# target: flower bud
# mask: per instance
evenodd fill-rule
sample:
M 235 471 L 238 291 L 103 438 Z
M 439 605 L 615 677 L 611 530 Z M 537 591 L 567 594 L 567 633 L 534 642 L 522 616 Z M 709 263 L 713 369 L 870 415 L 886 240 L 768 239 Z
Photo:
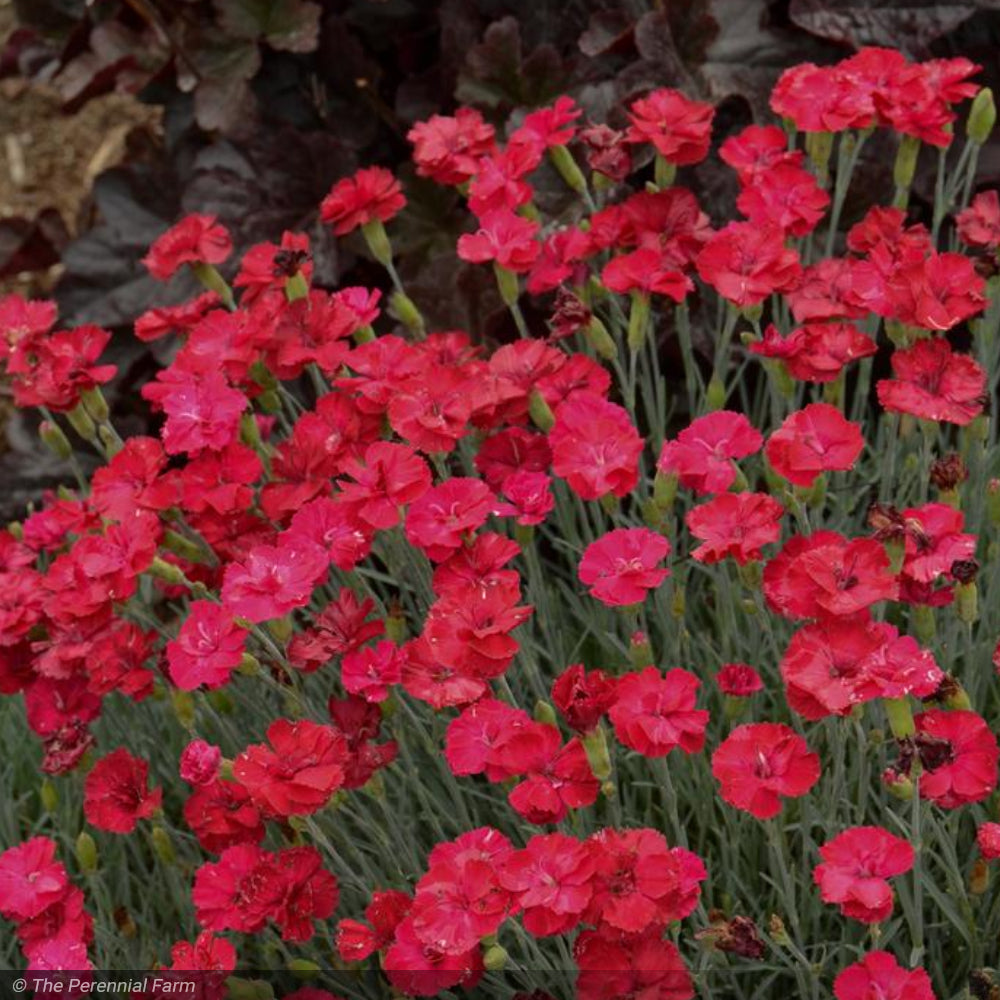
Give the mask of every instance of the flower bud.
M 612 360 L 617 357 L 618 351 L 616 344 L 605 326 L 595 315 L 585 328 L 585 336 L 588 342 L 598 355 L 605 360 Z
M 274 991 L 270 984 L 262 980 L 254 980 L 233 976 L 228 976 L 225 981 L 228 994 L 228 1000 L 274 1000 Z
M 717 411 L 723 409 L 725 405 L 727 395 L 724 383 L 718 376 L 713 376 L 707 387 L 706 394 L 706 405 L 709 411 Z
M 990 875 L 988 863 L 981 857 L 978 857 L 974 863 L 969 878 L 969 893 L 975 896 L 983 895 L 989 888 Z
M 609 779 L 612 772 L 612 768 L 606 736 L 603 724 L 599 724 L 596 728 L 582 737 L 582 741 L 588 761 L 595 778 L 603 782 Z
M 678 490 L 679 481 L 676 474 L 663 472 L 659 470 L 655 474 L 653 486 L 653 498 L 658 507 L 663 511 L 669 511 L 673 506 Z
M 294 624 L 290 614 L 282 617 L 270 620 L 266 624 L 267 630 L 275 640 L 281 644 L 285 644 L 291 636 L 294 630 Z
M 911 708 L 908 697 L 892 698 L 883 699 L 883 703 L 890 726 L 894 735 L 897 740 L 912 736 L 916 732 Z
M 558 722 L 556 712 L 552 705 L 543 699 L 538 699 L 535 704 L 533 715 L 534 721 L 548 725 L 556 726 Z
M 641 509 L 641 513 L 643 521 L 649 528 L 655 531 L 659 531 L 664 528 L 663 521 L 663 514 L 653 497 L 646 499 L 642 504 Z
M 502 301 L 510 308 L 517 303 L 520 294 L 519 281 L 517 274 L 495 263 L 494 268 L 497 284 Z
M 791 944 L 791 940 L 788 934 L 783 920 L 776 914 L 772 914 L 769 919 L 768 924 L 768 931 L 770 936 L 778 946 L 786 947 Z
M 153 827 L 151 838 L 154 851 L 159 860 L 166 864 L 174 864 L 176 861 L 176 856 L 168 833 L 164 827 L 158 825 Z
M 171 691 L 171 700 L 174 713 L 179 722 L 185 729 L 189 729 L 193 726 L 195 714 L 194 700 L 191 692 L 178 690 Z
M 882 775 L 882 781 L 889 793 L 901 801 L 911 801 L 914 794 L 914 786 L 910 777 L 902 774 L 892 768 L 887 768 Z
M 98 427 L 98 437 L 104 447 L 106 458 L 109 460 L 115 456 L 123 447 L 123 442 L 114 430 L 109 424 L 100 424 Z
M 680 620 L 685 616 L 686 610 L 686 599 L 684 587 L 681 583 L 675 581 L 671 604 L 671 613 L 674 618 Z
M 418 336 L 422 336 L 425 330 L 425 325 L 423 317 L 419 309 L 410 297 L 398 290 L 390 296 L 389 303 L 391 313 L 409 330 Z
M 81 831 L 77 838 L 75 845 L 75 855 L 82 871 L 86 874 L 92 874 L 97 871 L 99 862 L 98 848 L 94 839 L 88 831 Z
M 897 189 L 908 190 L 914 178 L 921 142 L 918 138 L 910 135 L 902 135 L 895 161 L 893 175 Z
M 163 580 L 168 583 L 174 585 L 183 585 L 188 582 L 186 577 L 182 570 L 177 566 L 157 556 L 152 560 L 148 571 L 151 575 Z
M 392 261 L 392 251 L 391 244 L 382 221 L 376 218 L 362 225 L 362 234 L 373 257 L 382 265 L 388 267 Z
M 95 442 L 97 438 L 97 430 L 93 420 L 90 415 L 82 404 L 78 405 L 66 414 L 67 420 L 80 437 L 89 442 Z
M 834 137 L 832 132 L 811 132 L 806 134 L 806 153 L 816 169 L 822 184 L 827 177 L 829 161 L 832 153 Z
M 353 337 L 355 344 L 359 345 L 370 342 L 376 339 L 376 335 L 373 328 L 369 323 L 354 332 Z
M 171 529 L 167 529 L 164 533 L 162 543 L 168 550 L 189 561 L 195 563 L 204 561 L 204 553 L 201 547 L 186 537 Z
M 81 395 L 81 401 L 89 413 L 97 423 L 106 423 L 110 415 L 110 409 L 102 392 L 99 387 L 95 387 L 84 391 Z
M 636 630 L 630 638 L 629 655 L 633 666 L 638 669 L 654 664 L 654 656 L 650 640 L 644 632 Z
M 996 109 L 992 90 L 984 86 L 973 99 L 970 109 L 966 129 L 969 139 L 978 145 L 983 146 L 989 137 L 995 125 L 996 119 Z
M 534 424 L 543 432 L 548 433 L 554 425 L 555 417 L 544 398 L 538 391 L 533 389 L 530 394 L 529 401 L 529 414 Z
M 628 326 L 627 341 L 630 351 L 635 352 L 639 351 L 645 342 L 648 331 L 651 303 L 648 295 L 634 290 L 631 295 L 631 303 Z
M 271 414 L 277 414 L 281 409 L 281 404 L 280 395 L 274 389 L 267 389 L 256 398 L 260 408 L 264 413 Z
M 259 661 L 256 657 L 249 653 L 244 652 L 241 657 L 237 670 L 241 675 L 250 677 L 257 676 L 261 670 L 261 665 Z
M 570 152 L 565 145 L 557 145 L 550 148 L 549 153 L 552 162 L 565 183 L 574 191 L 579 194 L 583 194 L 587 189 L 586 178 Z
M 48 813 L 53 813 L 57 808 L 59 799 L 57 790 L 51 779 L 44 779 L 40 788 L 40 800 L 43 807 Z
M 912 608 L 911 615 L 911 622 L 915 636 L 922 645 L 929 645 L 936 635 L 936 623 L 933 609 L 927 605 L 917 605 Z
M 978 591 L 975 581 L 968 583 L 958 583 L 955 588 L 955 604 L 958 617 L 963 623 L 971 625 L 976 622 L 979 616 L 978 607 Z
M 661 155 L 657 153 L 654 164 L 654 177 L 656 186 L 659 190 L 663 190 L 672 186 L 675 180 L 676 174 L 676 165 L 668 161 Z
M 72 457 L 72 447 L 69 441 L 59 426 L 53 422 L 44 419 L 39 426 L 39 437 L 52 454 L 64 461 Z
M 309 286 L 304 274 L 299 270 L 287 278 L 285 284 L 285 292 L 286 300 L 290 303 L 307 298 L 309 294 Z
M 483 953 L 483 962 L 484 968 L 488 971 L 498 971 L 503 969 L 507 963 L 508 953 L 501 945 L 494 943 L 485 949 Z

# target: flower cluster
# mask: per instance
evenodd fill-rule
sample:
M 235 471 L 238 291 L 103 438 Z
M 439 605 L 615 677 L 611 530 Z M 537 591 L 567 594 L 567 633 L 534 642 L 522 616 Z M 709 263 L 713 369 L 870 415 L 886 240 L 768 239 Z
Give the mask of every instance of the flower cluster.
M 991 720 L 1000 655 L 996 594 L 1000 492 L 992 414 L 1000 365 L 997 192 L 974 192 L 976 163 L 994 112 L 966 59 L 915 61 L 872 47 L 830 66 L 792 66 L 778 80 L 770 104 L 785 125 L 755 124 L 726 136 L 712 106 L 665 87 L 633 98 L 616 121 L 593 123 L 568 95 L 500 124 L 470 107 L 414 124 L 409 133 L 416 174 L 469 209 L 454 247 L 460 269 L 488 267 L 482 330 L 433 329 L 432 307 L 397 269 L 392 233 L 408 199 L 392 171 L 371 166 L 339 180 L 319 207 L 322 222 L 385 270 L 384 288 L 318 287 L 308 237 L 289 231 L 233 260 L 233 239 L 215 216 L 188 215 L 157 239 L 143 262 L 160 282 L 186 269 L 205 289 L 188 303 L 149 309 L 134 326 L 140 341 L 169 340 L 168 360 L 141 389 L 150 433 L 122 438 L 104 392 L 118 370 L 101 362 L 112 333 L 87 325 L 61 330 L 53 304 L 0 299 L 0 364 L 17 406 L 41 409 L 40 438 L 78 477 L 0 533 L 0 694 L 22 697 L 26 724 L 41 744 L 41 813 L 24 821 L 25 835 L 70 815 L 84 874 L 127 857 L 151 881 L 190 888 L 176 903 L 198 935 L 170 944 L 171 969 L 231 972 L 238 964 L 327 961 L 332 938 L 342 964 L 366 965 L 404 996 L 494 985 L 511 949 L 520 968 L 563 968 L 571 955 L 581 1000 L 675 1000 L 763 989 L 812 996 L 819 976 L 839 1000 L 957 995 L 1000 920 L 983 898 L 1000 842 L 994 807 L 1000 750 Z M 34 836 L 0 854 L 0 914 L 13 921 L 30 968 L 82 968 L 108 949 L 48 837 Z M 892 206 L 848 204 L 847 193 L 867 142 L 897 143 Z M 738 219 L 713 219 L 691 186 L 713 147 L 736 178 Z M 922 144 L 938 150 L 934 204 L 910 199 Z M 849 948 L 843 920 L 864 922 L 890 951 Z M 87 884 L 97 920 L 128 873 Z M 87 480 L 71 437 L 99 458 Z M 306 986 L 298 1000 L 332 1000 Z

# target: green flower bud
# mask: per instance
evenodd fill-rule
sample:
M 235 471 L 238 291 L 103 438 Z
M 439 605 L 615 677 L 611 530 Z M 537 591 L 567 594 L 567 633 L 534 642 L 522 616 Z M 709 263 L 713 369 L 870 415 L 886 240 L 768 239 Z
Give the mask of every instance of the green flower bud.
M 607 360 L 612 360 L 616 358 L 618 353 L 617 345 L 605 326 L 598 317 L 592 317 L 584 332 L 587 341 L 599 356 Z
M 274 389 L 267 389 L 256 398 L 263 412 L 269 414 L 275 414 L 281 411 L 281 403 L 280 396 Z
M 532 390 L 529 399 L 529 414 L 534 424 L 543 432 L 548 433 L 554 425 L 555 417 L 543 396 L 536 390 Z
M 967 624 L 972 624 L 979 618 L 978 605 L 978 595 L 977 584 L 973 581 L 968 583 L 957 583 L 955 589 L 955 602 L 957 614 L 960 620 Z
M 716 411 L 724 408 L 726 401 L 726 391 L 724 383 L 718 376 L 713 376 L 706 390 L 706 406 L 711 411 Z
M 151 575 L 168 583 L 174 585 L 183 585 L 188 582 L 186 577 L 182 570 L 177 566 L 157 556 L 153 559 L 148 571 Z
M 967 134 L 970 140 L 981 146 L 985 144 L 995 126 L 996 118 L 996 109 L 992 90 L 987 87 L 980 90 L 973 100 L 967 122 Z
M 418 336 L 422 336 L 425 330 L 425 322 L 419 309 L 409 296 L 402 292 L 397 290 L 390 297 L 389 303 L 392 314 L 409 330 Z
M 827 170 L 832 152 L 834 139 L 833 133 L 828 132 L 811 132 L 806 134 L 806 151 L 809 158 L 816 168 L 818 176 L 823 180 L 827 177 Z
M 95 421 L 99 423 L 106 423 L 110 415 L 110 410 L 105 398 L 100 388 L 96 387 L 85 391 L 81 394 L 81 401 Z
M 663 190 L 673 185 L 676 177 L 676 165 L 667 161 L 662 155 L 657 154 L 654 164 L 654 173 L 655 183 L 658 189 Z
M 288 614 L 280 618 L 272 619 L 265 624 L 268 631 L 275 640 L 281 644 L 287 643 L 294 630 L 294 625 L 292 617 Z
M 634 291 L 631 294 L 631 303 L 627 338 L 628 348 L 635 353 L 641 349 L 647 337 L 650 317 L 650 297 L 642 292 Z
M 921 144 L 920 140 L 914 136 L 902 135 L 894 165 L 894 179 L 897 189 L 908 190 L 912 183 L 914 177 Z
M 67 420 L 80 437 L 89 442 L 95 442 L 97 438 L 97 431 L 95 423 L 86 409 L 82 404 L 78 404 L 75 408 L 66 414 Z
M 599 723 L 595 729 L 583 736 L 582 741 L 591 769 L 595 777 L 602 782 L 610 779 L 612 768 L 608 746 L 603 724 Z
M 194 723 L 195 713 L 195 704 L 191 692 L 178 690 L 171 691 L 171 700 L 174 713 L 181 725 L 186 729 L 191 729 Z
M 915 733 L 915 726 L 909 699 L 905 697 L 894 699 L 882 699 L 890 727 L 896 739 L 902 739 L 911 736 Z
M 234 976 L 226 978 L 226 985 L 228 992 L 228 1000 L 274 1000 L 274 991 L 270 984 L 262 980 L 252 980 Z
M 911 621 L 914 634 L 918 641 L 923 645 L 930 645 L 936 634 L 936 624 L 933 609 L 926 605 L 915 605 L 911 611 Z
M 392 248 L 383 223 L 378 219 L 374 219 L 362 225 L 362 234 L 373 257 L 382 265 L 388 267 L 392 261 Z
M 201 547 L 185 536 L 171 529 L 167 529 L 164 533 L 162 545 L 170 551 L 191 562 L 204 562 L 204 553 Z
M 162 827 L 157 825 L 152 829 L 151 838 L 154 852 L 159 859 L 166 864 L 174 864 L 176 861 L 176 856 L 167 830 Z
M 678 476 L 673 473 L 667 473 L 657 470 L 654 478 L 653 491 L 653 497 L 658 507 L 664 511 L 668 511 L 672 508 L 676 498 L 679 483 Z
M 538 699 L 535 704 L 533 715 L 535 721 L 547 725 L 556 726 L 558 722 L 557 716 L 555 710 L 551 704 L 543 699 Z
M 309 294 L 309 286 L 304 274 L 300 271 L 299 271 L 287 278 L 284 288 L 286 299 L 289 303 L 307 298 Z
M 353 337 L 355 344 L 359 345 L 370 342 L 376 339 L 376 335 L 373 328 L 369 323 L 354 332 Z
M 54 813 L 58 805 L 59 798 L 57 790 L 51 779 L 44 779 L 40 788 L 40 798 L 43 808 L 49 813 Z
M 503 969 L 507 963 L 508 953 L 503 947 L 498 944 L 494 944 L 485 949 L 483 956 L 483 965 L 487 971 L 498 971 Z
M 579 194 L 585 193 L 587 189 L 586 177 L 565 145 L 558 145 L 550 148 L 549 154 L 553 164 L 567 186 Z
M 253 413 L 248 412 L 241 415 L 240 426 L 240 437 L 242 442 L 248 446 L 256 450 L 262 446 L 262 441 L 259 426 Z
M 256 657 L 249 653 L 244 652 L 241 657 L 237 670 L 241 675 L 251 677 L 257 676 L 261 671 L 261 665 L 259 661 Z
M 75 845 L 75 855 L 82 871 L 86 874 L 92 874 L 97 871 L 99 862 L 98 848 L 94 839 L 87 831 L 81 831 L 77 838 Z
M 72 447 L 67 437 L 58 425 L 48 420 L 43 420 L 39 426 L 39 437 L 52 454 L 64 461 L 69 459 L 72 455 Z
M 291 972 L 295 974 L 296 978 L 307 979 L 315 978 L 316 974 L 322 971 L 320 966 L 315 962 L 301 958 L 293 958 L 287 964 L 287 969 Z
M 509 308 L 517 303 L 520 294 L 519 281 L 517 274 L 495 263 L 494 270 L 499 291 L 502 300 Z

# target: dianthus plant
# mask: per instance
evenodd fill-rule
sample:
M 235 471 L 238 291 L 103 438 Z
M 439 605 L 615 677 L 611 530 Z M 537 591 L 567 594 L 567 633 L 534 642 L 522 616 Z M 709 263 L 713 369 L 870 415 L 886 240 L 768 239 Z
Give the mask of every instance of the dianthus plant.
M 0 955 L 15 968 L 212 970 L 211 997 L 271 969 L 314 975 L 301 1000 L 395 995 L 674 1000 L 696 996 L 920 1000 L 993 996 L 1000 909 L 996 885 L 1000 478 L 995 413 L 1000 366 L 997 191 L 976 191 L 977 159 L 996 116 L 966 59 L 912 63 L 894 51 L 868 48 L 834 66 L 792 66 L 771 93 L 775 120 L 720 137 L 709 105 L 665 88 L 637 97 L 612 124 L 588 122 L 569 96 L 498 128 L 469 107 L 419 123 L 410 132 L 416 174 L 453 190 L 469 208 L 456 257 L 486 271 L 509 323 L 500 343 L 429 326 L 397 270 L 392 238 L 407 198 L 396 176 L 374 165 L 336 183 L 319 210 L 332 231 L 384 267 L 385 288 L 316 288 L 307 237 L 289 231 L 233 260 L 232 238 L 215 217 L 188 215 L 152 245 L 144 264 L 162 282 L 189 270 L 205 288 L 195 299 L 141 315 L 133 333 L 172 359 L 141 388 L 151 434 L 122 438 L 101 390 L 117 373 L 102 357 L 112 334 L 93 326 L 60 327 L 54 304 L 10 296 L 0 302 L 0 357 L 16 406 L 41 410 L 40 436 L 77 478 L 0 535 L 0 689 L 5 695 L 0 913 L 9 927 Z M 712 156 L 738 180 L 737 218 L 720 218 L 684 184 Z M 854 168 L 881 163 L 892 204 L 867 204 Z M 934 201 L 910 199 L 920 159 Z

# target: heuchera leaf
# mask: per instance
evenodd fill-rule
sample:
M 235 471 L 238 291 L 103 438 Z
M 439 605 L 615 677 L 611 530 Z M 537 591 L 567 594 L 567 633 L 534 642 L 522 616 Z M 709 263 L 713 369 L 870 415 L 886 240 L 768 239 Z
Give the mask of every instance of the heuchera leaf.
M 555 96 L 564 85 L 566 73 L 562 60 L 555 48 L 547 44 L 539 45 L 525 57 L 518 19 L 508 17 L 489 25 L 481 43 L 468 52 L 465 66 L 460 73 L 455 95 L 459 101 L 491 108 L 506 106 L 536 106 Z
M 226 32 L 238 37 L 251 40 L 262 40 L 275 49 L 288 52 L 305 53 L 314 51 L 318 44 L 321 7 L 310 0 L 216 0 L 220 23 Z
M 896 47 L 913 55 L 924 55 L 931 42 L 959 26 L 979 9 L 996 9 L 996 4 L 986 0 L 963 0 L 959 2 L 928 2 L 924 0 L 790 0 L 789 15 L 793 23 L 813 33 L 836 42 L 858 46 L 871 45 Z

